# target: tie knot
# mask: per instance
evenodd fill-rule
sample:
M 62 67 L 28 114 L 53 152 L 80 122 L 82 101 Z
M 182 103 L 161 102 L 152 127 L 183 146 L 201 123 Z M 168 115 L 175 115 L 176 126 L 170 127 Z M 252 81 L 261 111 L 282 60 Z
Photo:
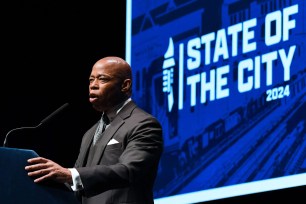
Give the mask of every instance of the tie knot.
M 109 119 L 106 114 L 104 114 L 102 115 L 102 119 L 104 123 L 104 124 L 108 125 L 110 123 Z

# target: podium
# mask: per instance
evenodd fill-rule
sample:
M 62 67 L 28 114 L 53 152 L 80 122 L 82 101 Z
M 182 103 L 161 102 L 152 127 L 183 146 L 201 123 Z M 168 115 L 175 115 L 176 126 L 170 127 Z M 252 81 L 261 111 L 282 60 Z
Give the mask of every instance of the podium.
M 27 203 L 34 204 L 81 204 L 76 198 L 73 191 L 69 189 L 63 184 L 48 183 L 44 184 L 40 184 L 34 183 L 33 179 L 27 175 L 27 171 L 25 170 L 25 166 L 28 165 L 27 160 L 34 157 L 38 156 L 36 152 L 32 150 L 1 147 L 0 148 L 0 203 L 11 204 L 23 204 Z

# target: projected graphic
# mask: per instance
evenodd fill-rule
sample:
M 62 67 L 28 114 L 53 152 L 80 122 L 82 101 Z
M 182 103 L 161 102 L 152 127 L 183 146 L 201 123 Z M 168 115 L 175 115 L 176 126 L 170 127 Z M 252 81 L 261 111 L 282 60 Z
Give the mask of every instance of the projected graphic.
M 228 186 L 306 173 L 306 150 L 305 135 L 306 107 L 306 1 L 300 0 L 168 0 L 133 0 L 128 3 L 132 5 L 130 47 L 126 47 L 130 54 L 130 61 L 134 74 L 133 99 L 143 108 L 157 117 L 163 126 L 165 147 L 160 166 L 154 192 L 157 199 Z

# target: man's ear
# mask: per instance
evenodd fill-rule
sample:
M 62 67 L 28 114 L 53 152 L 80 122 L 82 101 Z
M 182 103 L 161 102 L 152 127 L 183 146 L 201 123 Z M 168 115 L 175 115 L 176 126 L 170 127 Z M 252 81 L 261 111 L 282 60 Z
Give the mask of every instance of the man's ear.
M 131 79 L 125 79 L 122 85 L 122 91 L 125 92 L 130 91 L 131 87 Z

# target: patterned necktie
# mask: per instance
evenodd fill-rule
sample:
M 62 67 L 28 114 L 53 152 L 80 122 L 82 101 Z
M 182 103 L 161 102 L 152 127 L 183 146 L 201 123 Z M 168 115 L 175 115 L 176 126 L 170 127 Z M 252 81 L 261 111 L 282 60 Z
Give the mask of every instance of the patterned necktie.
M 93 141 L 93 144 L 97 144 L 96 143 L 101 136 L 104 131 L 106 127 L 109 123 L 110 122 L 106 114 L 102 114 L 102 116 L 100 120 L 99 124 L 96 130 Z

